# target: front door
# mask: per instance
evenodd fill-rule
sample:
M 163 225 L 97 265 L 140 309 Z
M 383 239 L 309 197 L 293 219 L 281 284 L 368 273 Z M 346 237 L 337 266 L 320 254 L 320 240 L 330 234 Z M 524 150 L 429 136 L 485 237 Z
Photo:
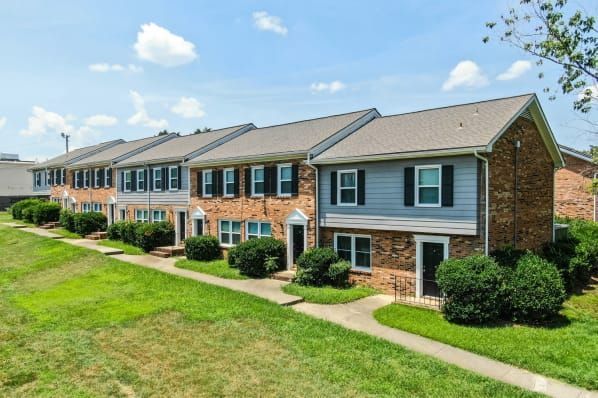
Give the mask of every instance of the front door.
M 109 204 L 108 207 L 108 217 L 109 225 L 113 224 L 115 221 L 115 205 L 113 204 Z
M 439 296 L 439 290 L 436 281 L 436 270 L 438 266 L 444 259 L 444 243 L 424 242 L 422 244 L 422 278 L 423 296 Z
M 292 249 L 292 256 L 293 264 L 295 264 L 298 257 L 303 253 L 305 249 L 304 242 L 304 225 L 292 225 L 292 240 L 293 244 Z
M 178 215 L 178 240 L 177 244 L 179 244 L 185 239 L 186 235 L 186 213 L 184 212 L 179 212 Z
M 195 234 L 196 236 L 200 236 L 203 235 L 204 225 L 203 227 L 204 222 L 203 219 L 196 219 L 194 220 L 195 224 Z

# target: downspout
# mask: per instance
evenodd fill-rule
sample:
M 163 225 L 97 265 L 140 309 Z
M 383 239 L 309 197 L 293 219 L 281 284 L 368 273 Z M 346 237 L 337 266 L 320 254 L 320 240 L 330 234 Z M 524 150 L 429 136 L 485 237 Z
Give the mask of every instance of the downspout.
M 151 211 L 150 209 L 151 205 L 151 189 L 154 188 L 149 186 L 150 174 L 150 170 L 149 165 L 144 163 L 144 172 L 147 171 L 147 174 L 143 177 L 145 177 L 144 182 L 144 186 L 147 190 L 148 194 L 147 204 L 148 218 L 148 222 L 151 223 L 153 222 Z M 152 177 L 152 181 L 153 183 L 153 179 Z
M 319 248 L 319 175 L 319 171 L 317 167 L 311 164 L 311 155 L 309 152 L 307 155 L 306 164 L 315 171 L 315 246 Z
M 485 184 L 484 182 L 485 190 L 485 209 L 484 244 L 484 254 L 488 256 L 489 250 L 489 189 L 489 182 L 488 159 L 478 154 L 477 150 L 474 150 L 473 155 L 484 162 L 484 174 Z

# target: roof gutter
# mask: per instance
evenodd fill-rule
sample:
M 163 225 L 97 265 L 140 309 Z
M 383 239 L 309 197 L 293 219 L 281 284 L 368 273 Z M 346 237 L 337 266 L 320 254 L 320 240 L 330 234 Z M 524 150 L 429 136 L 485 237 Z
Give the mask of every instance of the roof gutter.
M 479 154 L 477 148 L 473 153 L 474 156 L 484 162 L 484 175 L 485 181 L 484 185 L 485 189 L 485 211 L 484 224 L 485 222 L 484 231 L 484 254 L 488 256 L 489 250 L 489 172 L 488 165 L 489 167 L 488 159 L 480 155 Z

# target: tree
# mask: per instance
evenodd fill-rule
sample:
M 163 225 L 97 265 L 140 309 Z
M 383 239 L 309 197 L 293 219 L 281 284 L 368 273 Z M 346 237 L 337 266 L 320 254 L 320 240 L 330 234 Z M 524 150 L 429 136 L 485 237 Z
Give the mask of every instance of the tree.
M 167 135 L 169 134 L 167 130 L 166 129 L 161 131 L 158 134 L 158 136 L 162 136 Z
M 199 128 L 195 130 L 193 134 L 199 134 L 208 132 L 212 131 L 212 129 L 208 127 L 204 127 L 203 129 Z
M 501 22 L 486 22 L 488 29 L 495 29 L 499 24 L 503 29 L 499 35 L 501 41 L 506 42 L 537 58 L 537 66 L 548 61 L 561 67 L 561 73 L 557 81 L 563 94 L 579 93 L 573 105 L 574 110 L 587 114 L 598 99 L 598 34 L 596 17 L 589 15 L 584 11 L 567 8 L 568 0 L 520 0 L 520 7 L 509 9 L 506 15 L 500 15 Z M 594 133 L 598 133 L 598 123 L 588 120 Z M 489 36 L 483 38 L 484 43 L 489 42 Z M 545 75 L 541 72 L 538 77 L 542 79 Z M 548 93 L 551 89 L 547 87 L 543 90 Z M 554 99 L 555 95 L 551 94 L 549 99 Z

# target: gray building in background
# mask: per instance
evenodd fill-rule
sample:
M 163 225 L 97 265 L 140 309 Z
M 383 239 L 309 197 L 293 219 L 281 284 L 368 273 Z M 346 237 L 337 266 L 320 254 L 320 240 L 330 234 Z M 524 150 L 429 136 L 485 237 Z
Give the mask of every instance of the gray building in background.
M 49 197 L 43 193 L 34 192 L 31 182 L 31 173 L 27 170 L 36 164 L 31 161 L 21 161 L 17 154 L 0 153 L 0 210 L 4 210 L 15 202 L 25 198 L 36 197 Z

